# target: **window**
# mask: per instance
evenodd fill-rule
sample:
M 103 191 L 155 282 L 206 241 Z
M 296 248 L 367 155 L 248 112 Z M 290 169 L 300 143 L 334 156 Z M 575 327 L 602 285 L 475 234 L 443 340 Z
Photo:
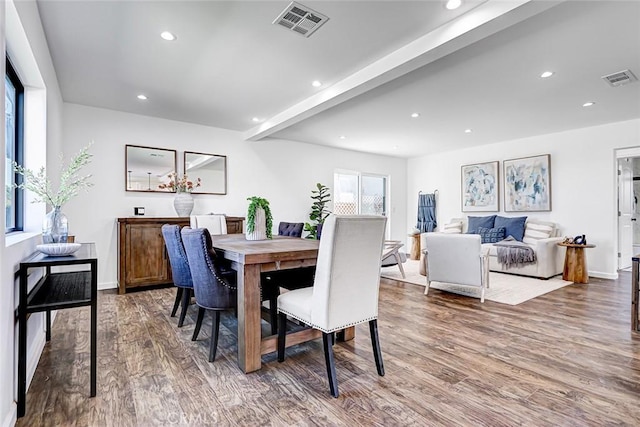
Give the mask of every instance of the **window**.
M 350 215 L 362 214 L 387 216 L 387 184 L 388 178 L 385 176 L 369 174 L 364 174 L 357 172 L 336 172 L 334 175 L 334 213 L 339 214 Z
M 23 135 L 24 101 L 24 88 L 10 62 L 7 57 L 6 62 L 5 89 L 5 139 L 6 143 L 5 162 L 5 233 L 22 230 L 23 224 L 23 191 L 13 186 L 22 182 L 22 176 L 14 173 L 13 162 L 23 163 Z
M 357 173 L 334 173 L 334 214 L 351 215 L 355 215 L 359 213 L 359 177 Z

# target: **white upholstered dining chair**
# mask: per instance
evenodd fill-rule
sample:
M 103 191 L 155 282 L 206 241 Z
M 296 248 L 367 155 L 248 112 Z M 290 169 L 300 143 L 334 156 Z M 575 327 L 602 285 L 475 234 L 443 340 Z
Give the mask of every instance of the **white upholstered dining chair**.
M 192 229 L 201 228 L 206 228 L 211 235 L 216 235 L 227 234 L 226 216 L 222 214 L 211 214 L 207 215 L 190 215 L 190 226 Z
M 286 341 L 286 322 L 288 316 L 322 332 L 327 373 L 332 396 L 338 397 L 338 388 L 333 351 L 335 332 L 365 322 L 369 322 L 373 350 L 378 374 L 383 377 L 384 371 L 377 330 L 378 302 L 382 250 L 384 245 L 386 218 L 378 216 L 352 216 L 330 215 L 324 223 L 317 261 L 314 287 L 293 290 L 278 296 L 278 362 L 284 362 Z

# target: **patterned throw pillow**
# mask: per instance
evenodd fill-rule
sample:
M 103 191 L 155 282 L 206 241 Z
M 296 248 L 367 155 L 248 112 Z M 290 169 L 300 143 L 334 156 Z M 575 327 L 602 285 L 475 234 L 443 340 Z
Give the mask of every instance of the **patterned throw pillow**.
M 495 243 L 505 239 L 506 235 L 506 231 L 505 227 L 488 228 L 482 227 L 478 227 L 478 233 L 481 237 L 481 243 Z
M 495 221 L 496 215 L 492 215 L 488 216 L 479 217 L 469 216 L 468 219 L 468 229 L 467 234 L 479 234 L 478 229 L 479 227 L 492 228 L 494 227 L 494 223 Z

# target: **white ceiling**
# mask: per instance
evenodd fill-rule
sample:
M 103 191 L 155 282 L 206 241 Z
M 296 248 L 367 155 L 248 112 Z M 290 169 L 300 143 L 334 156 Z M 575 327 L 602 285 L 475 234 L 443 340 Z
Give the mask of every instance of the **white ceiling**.
M 640 118 L 640 81 L 612 89 L 599 77 L 628 68 L 640 78 L 640 1 L 467 1 L 456 11 L 447 10 L 441 1 L 301 1 L 331 19 L 308 39 L 271 23 L 290 2 L 286 1 L 71 1 L 39 0 L 39 11 L 65 102 L 69 102 L 242 131 L 249 139 L 279 138 L 403 157 L 408 157 L 618 121 Z M 162 40 L 158 35 L 167 29 L 179 37 L 173 43 Z M 549 79 L 541 79 L 538 74 L 548 69 L 557 73 Z M 135 98 L 141 92 L 150 98 L 145 102 Z M 592 108 L 581 107 L 585 101 L 597 102 Z M 324 86 L 312 88 L 311 81 L 320 80 Z M 251 119 L 255 116 L 265 121 L 257 126 Z M 418 119 L 409 115 L 419 111 Z

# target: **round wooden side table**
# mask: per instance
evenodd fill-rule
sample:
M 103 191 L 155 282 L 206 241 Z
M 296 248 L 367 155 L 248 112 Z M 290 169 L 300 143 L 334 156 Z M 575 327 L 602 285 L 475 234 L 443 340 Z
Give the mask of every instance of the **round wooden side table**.
M 412 260 L 419 260 L 420 258 L 421 245 L 420 244 L 420 233 L 415 233 L 417 234 L 408 234 L 408 236 L 413 238 L 412 243 L 411 250 L 409 258 Z
M 577 244 L 561 242 L 557 244 L 560 246 L 566 247 L 563 275 L 563 280 L 571 281 L 575 283 L 583 283 L 585 284 L 589 282 L 588 270 L 584 250 L 586 248 L 593 248 L 596 246 L 592 244 Z

